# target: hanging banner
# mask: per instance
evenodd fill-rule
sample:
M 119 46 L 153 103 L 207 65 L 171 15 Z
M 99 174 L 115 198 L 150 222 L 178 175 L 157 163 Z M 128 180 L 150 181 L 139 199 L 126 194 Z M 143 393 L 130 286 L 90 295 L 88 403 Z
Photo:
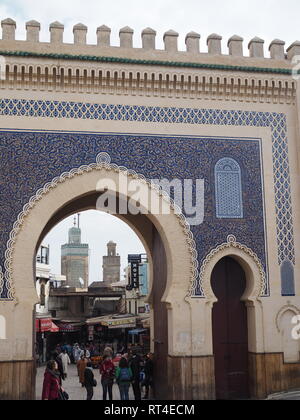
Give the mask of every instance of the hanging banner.
M 79 332 L 81 328 L 80 326 L 71 324 L 63 323 L 61 323 L 58 325 L 60 332 Z

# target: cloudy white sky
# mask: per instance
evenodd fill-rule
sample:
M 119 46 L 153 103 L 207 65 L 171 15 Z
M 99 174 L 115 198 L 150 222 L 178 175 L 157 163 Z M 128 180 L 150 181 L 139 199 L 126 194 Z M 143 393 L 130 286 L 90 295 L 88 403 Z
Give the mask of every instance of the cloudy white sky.
M 11 17 L 17 21 L 17 39 L 25 39 L 25 22 L 34 19 L 42 23 L 41 41 L 49 41 L 49 24 L 54 21 L 59 21 L 65 25 L 65 42 L 73 42 L 72 26 L 80 22 L 89 26 L 88 43 L 96 44 L 96 28 L 103 24 L 112 28 L 112 45 L 119 46 L 119 29 L 127 25 L 134 29 L 134 47 L 141 47 L 141 31 L 147 27 L 151 27 L 157 31 L 157 48 L 163 48 L 163 35 L 166 30 L 173 29 L 180 33 L 179 48 L 183 50 L 185 35 L 192 30 L 201 34 L 201 51 L 206 52 L 206 37 L 212 33 L 217 33 L 223 36 L 223 53 L 227 52 L 227 40 L 234 34 L 242 36 L 245 40 L 244 46 L 246 55 L 248 41 L 257 35 L 265 40 L 266 54 L 269 43 L 276 38 L 285 40 L 287 47 L 300 37 L 300 4 L 299 0 L 237 0 L 109 0 L 0 0 L 0 19 Z M 83 241 L 89 243 L 91 251 L 91 264 L 90 281 L 102 280 L 102 257 L 106 252 L 106 244 L 110 239 L 118 242 L 118 251 L 122 258 L 122 267 L 126 264 L 127 254 L 144 252 L 142 245 L 134 233 L 122 221 L 93 212 L 82 214 L 81 223 L 83 234 Z M 72 226 L 72 217 L 55 228 L 45 240 L 51 247 L 51 259 L 54 272 L 60 273 L 60 245 L 66 242 L 68 228 Z
M 106 244 L 111 240 L 117 243 L 117 252 L 121 257 L 121 275 L 123 274 L 123 270 L 127 264 L 128 253 L 133 254 L 145 253 L 144 247 L 137 236 L 127 224 L 115 217 L 96 210 L 81 212 L 80 221 L 80 225 L 82 233 L 82 243 L 88 243 L 90 251 L 89 269 L 89 282 L 102 281 L 102 256 L 107 254 L 107 249 Z M 43 244 L 50 245 L 50 264 L 53 273 L 60 274 L 61 268 L 61 245 L 68 242 L 68 231 L 74 224 L 74 215 L 67 218 L 56 226 L 44 239 Z
M 13 17 L 17 22 L 17 37 L 25 40 L 25 22 L 32 19 L 39 20 L 42 24 L 41 38 L 44 42 L 49 40 L 48 24 L 57 20 L 65 24 L 65 42 L 72 42 L 72 28 L 74 24 L 81 22 L 89 26 L 88 43 L 96 43 L 96 28 L 104 23 L 112 28 L 112 45 L 118 45 L 118 37 L 119 29 L 125 26 L 130 26 L 135 30 L 134 41 L 134 47 L 141 47 L 140 32 L 147 27 L 151 27 L 157 31 L 157 48 L 162 48 L 163 33 L 171 28 L 180 33 L 179 45 L 183 50 L 185 34 L 192 30 L 202 34 L 202 50 L 206 52 L 206 37 L 212 33 L 218 33 L 223 36 L 223 49 L 225 53 L 228 38 L 234 34 L 237 34 L 244 37 L 246 46 L 254 36 L 258 36 L 266 40 L 266 50 L 271 40 L 278 38 L 285 40 L 288 46 L 300 37 L 300 27 L 299 23 L 300 9 L 300 0 L 250 0 L 149 0 L 84 0 L 0 0 L 0 18 Z

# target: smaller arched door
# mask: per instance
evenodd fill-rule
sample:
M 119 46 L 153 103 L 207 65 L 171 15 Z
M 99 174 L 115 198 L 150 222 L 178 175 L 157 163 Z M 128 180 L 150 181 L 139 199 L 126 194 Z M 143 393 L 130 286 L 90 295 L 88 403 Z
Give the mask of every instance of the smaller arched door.
M 214 304 L 212 315 L 213 341 L 213 345 L 215 365 L 216 395 L 217 399 L 241 399 L 249 397 L 248 371 L 248 342 L 247 311 L 245 303 L 240 300 L 246 289 L 246 279 L 244 271 L 238 263 L 232 258 L 226 257 L 219 261 L 212 273 L 211 283 L 213 291 L 218 299 L 218 302 Z

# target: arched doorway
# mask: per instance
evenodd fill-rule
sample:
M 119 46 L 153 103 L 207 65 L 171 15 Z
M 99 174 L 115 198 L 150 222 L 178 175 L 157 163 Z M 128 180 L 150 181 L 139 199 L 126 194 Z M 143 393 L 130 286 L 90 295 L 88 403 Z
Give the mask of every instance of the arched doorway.
M 186 315 L 190 305 L 184 300 L 197 275 L 196 252 L 192 233 L 183 215 L 175 211 L 175 206 L 167 195 L 161 192 L 141 175 L 103 160 L 101 154 L 95 163 L 75 169 L 56 178 L 37 192 L 24 207 L 15 224 L 8 243 L 5 266 L 7 270 L 5 274 L 12 301 L 5 305 L 3 312 L 8 324 L 6 347 L 0 349 L 0 355 L 3 361 L 3 368 L 8 372 L 12 371 L 14 360 L 21 360 L 18 365 L 26 377 L 30 378 L 27 385 L 16 384 L 16 392 L 8 392 L 0 386 L 0 394 L 5 398 L 20 399 L 34 399 L 34 344 L 32 339 L 34 335 L 33 308 L 38 301 L 35 286 L 35 274 L 34 263 L 37 250 L 42 240 L 55 224 L 69 215 L 89 209 L 95 208 L 99 196 L 106 190 L 117 196 L 116 215 L 126 222 L 139 236 L 152 262 L 151 290 L 149 302 L 153 309 L 153 345 L 157 360 L 156 368 L 157 395 L 159 399 L 166 399 L 172 395 L 173 389 L 168 386 L 172 373 L 169 365 L 191 354 L 191 341 L 186 340 L 186 332 L 191 333 L 191 320 Z M 118 211 L 121 201 L 127 201 L 131 198 L 124 189 L 124 180 L 128 183 L 133 179 L 141 192 L 142 197 L 139 214 L 124 214 Z M 154 211 L 146 205 L 148 199 L 152 194 L 159 209 L 168 206 L 170 214 Z M 178 387 L 180 395 L 184 395 L 185 381 L 180 376 Z M 105 180 L 105 187 L 98 188 L 99 180 Z
M 213 347 L 215 367 L 216 395 L 217 399 L 237 399 L 249 397 L 248 360 L 248 342 L 247 309 L 245 303 L 241 300 L 246 288 L 246 276 L 244 271 L 240 265 L 231 257 L 225 257 L 218 262 L 213 270 L 211 278 L 211 285 L 214 293 L 218 300 L 213 307 L 212 315 Z
M 155 390 L 157 399 L 168 399 L 168 374 L 167 370 L 168 366 L 167 362 L 168 354 L 168 321 L 167 306 L 162 300 L 166 289 L 167 281 L 167 260 L 165 247 L 161 235 L 147 215 L 141 214 L 133 215 L 129 214 L 123 215 L 116 214 L 112 217 L 117 217 L 127 224 L 138 236 L 145 248 L 149 259 L 150 276 L 149 280 L 150 286 L 150 294 L 148 298 L 151 308 L 151 350 L 155 355 Z M 55 225 L 59 223 L 67 217 L 79 212 L 83 212 L 89 209 L 94 209 L 100 192 L 92 192 L 81 196 L 77 197 L 70 201 L 53 214 L 44 228 L 37 242 L 36 251 L 40 245 L 43 238 Z M 117 200 L 117 209 L 121 206 L 120 202 L 127 199 L 118 195 Z

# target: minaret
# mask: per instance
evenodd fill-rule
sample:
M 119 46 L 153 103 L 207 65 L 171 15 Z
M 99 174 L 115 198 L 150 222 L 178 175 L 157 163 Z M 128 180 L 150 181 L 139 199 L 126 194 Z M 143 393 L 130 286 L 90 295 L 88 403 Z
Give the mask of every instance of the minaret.
M 107 256 L 103 256 L 103 281 L 108 283 L 112 283 L 119 282 L 120 280 L 120 268 L 121 266 L 120 257 L 116 252 L 116 250 L 117 244 L 112 241 L 110 241 L 107 245 Z
M 66 275 L 66 285 L 73 288 L 88 288 L 88 274 L 89 268 L 88 264 L 89 258 L 89 249 L 88 244 L 81 244 L 81 230 L 79 226 L 80 215 L 78 213 L 78 217 L 74 216 L 74 226 L 68 230 L 68 243 L 61 246 L 61 269 L 62 275 Z

